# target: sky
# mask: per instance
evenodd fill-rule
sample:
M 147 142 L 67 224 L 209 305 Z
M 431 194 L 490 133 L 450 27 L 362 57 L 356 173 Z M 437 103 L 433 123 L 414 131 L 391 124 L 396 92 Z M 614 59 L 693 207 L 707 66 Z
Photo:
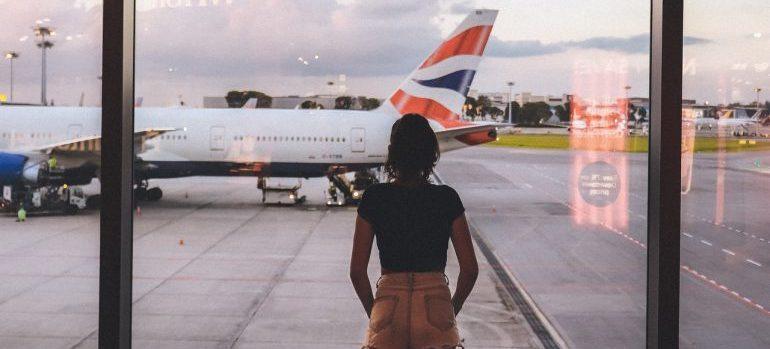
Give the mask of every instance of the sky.
M 631 96 L 648 96 L 649 28 L 649 0 L 431 0 L 409 1 L 379 0 L 137 0 L 136 93 L 145 106 L 171 106 L 183 99 L 187 105 L 201 106 L 203 96 L 222 96 L 229 90 L 253 89 L 273 95 L 349 94 L 388 98 L 402 80 L 432 52 L 473 8 L 492 8 L 500 11 L 489 43 L 472 88 L 482 92 L 508 92 L 507 81 L 515 81 L 514 92 L 558 95 L 568 93 L 604 98 L 622 97 L 626 85 Z M 31 29 L 37 20 L 56 29 L 55 45 L 48 54 L 48 96 L 58 105 L 77 105 L 82 96 L 86 105 L 98 105 L 101 63 L 101 0 L 0 0 L 0 51 L 18 51 L 21 57 L 14 61 L 16 102 L 40 102 L 41 55 Z M 713 104 L 754 101 L 754 87 L 764 87 L 770 95 L 770 13 L 770 2 L 743 0 L 685 0 L 685 55 L 684 96 Z M 0 94 L 9 94 L 9 61 L 0 61 Z

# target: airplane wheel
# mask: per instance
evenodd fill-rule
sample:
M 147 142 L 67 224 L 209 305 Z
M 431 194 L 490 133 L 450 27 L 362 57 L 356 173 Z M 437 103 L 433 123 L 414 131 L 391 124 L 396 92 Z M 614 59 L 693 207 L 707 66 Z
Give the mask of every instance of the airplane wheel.
M 78 210 L 78 207 L 75 205 L 69 204 L 65 210 L 64 209 L 65 214 L 69 215 L 73 215 L 77 214 Z
M 154 201 L 152 202 L 158 201 L 163 197 L 163 193 L 161 189 L 157 187 L 155 187 L 148 190 L 147 191 L 147 200 L 150 201 Z
M 148 195 L 148 191 L 147 189 L 143 187 L 139 187 L 134 190 L 134 199 L 137 201 L 142 201 L 147 200 Z

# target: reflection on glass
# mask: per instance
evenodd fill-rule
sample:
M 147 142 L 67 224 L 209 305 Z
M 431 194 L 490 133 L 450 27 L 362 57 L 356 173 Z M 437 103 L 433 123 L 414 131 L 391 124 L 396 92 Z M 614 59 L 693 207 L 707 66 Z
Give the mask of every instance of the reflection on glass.
M 766 348 L 770 342 L 770 300 L 767 287 L 770 239 L 768 235 L 767 195 L 770 191 L 767 167 L 770 149 L 768 145 L 768 106 L 764 92 L 770 82 L 768 71 L 769 50 L 766 41 L 770 27 L 764 17 L 768 12 L 766 7 L 752 2 L 686 1 L 685 6 L 685 43 L 697 41 L 701 44 L 685 45 L 685 58 L 683 124 L 681 265 L 682 269 L 680 324 L 681 328 L 680 345 L 685 348 Z M 722 20 L 742 24 L 734 27 L 721 25 Z
M 92 208 L 100 195 L 97 178 L 100 124 L 99 89 L 101 38 L 101 7 L 73 6 L 73 1 L 31 3 L 23 2 L 3 2 L 0 20 L 2 24 L 0 74 L 0 299 L 0 348 L 74 347 L 80 345 L 95 346 L 98 317 L 98 267 L 99 263 L 98 212 Z

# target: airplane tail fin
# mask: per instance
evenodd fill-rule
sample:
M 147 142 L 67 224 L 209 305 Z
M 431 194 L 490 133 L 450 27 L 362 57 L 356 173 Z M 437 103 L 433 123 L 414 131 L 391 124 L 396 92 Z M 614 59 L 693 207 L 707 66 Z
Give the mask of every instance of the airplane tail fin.
M 498 10 L 474 10 L 436 50 L 416 69 L 404 80 L 395 92 L 378 109 L 396 117 L 411 113 L 421 114 L 442 128 L 449 128 L 467 125 L 460 118 L 465 101 L 491 32 L 495 20 L 498 14 Z

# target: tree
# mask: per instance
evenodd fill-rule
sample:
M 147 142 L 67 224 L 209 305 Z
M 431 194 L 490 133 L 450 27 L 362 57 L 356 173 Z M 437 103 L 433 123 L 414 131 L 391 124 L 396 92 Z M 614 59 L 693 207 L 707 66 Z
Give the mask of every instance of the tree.
M 248 91 L 229 91 L 225 97 L 229 108 L 242 108 L 250 99 L 255 98 L 257 99 L 257 103 L 256 108 L 270 108 L 272 104 L 272 97 L 264 93 L 256 91 L 250 90 Z
M 479 110 L 481 115 L 486 115 L 490 114 L 490 111 L 492 107 L 492 102 L 487 96 L 483 96 L 483 95 L 478 97 L 477 102 L 477 109 Z
M 380 102 L 378 99 L 374 98 L 368 98 L 365 96 L 361 96 L 357 97 L 358 102 L 363 110 L 372 110 L 377 108 L 380 106 Z
M 335 104 L 334 109 L 351 109 L 353 105 L 353 98 L 350 96 L 340 96 L 335 99 Z
M 551 116 L 550 109 L 549 105 L 544 102 L 537 102 L 533 103 L 525 103 L 521 110 L 521 120 L 523 124 L 533 125 L 537 125 L 546 120 Z
M 570 121 L 570 113 L 568 109 L 563 105 L 558 105 L 554 107 L 555 115 L 558 117 L 560 121 L 565 122 Z
M 521 114 L 521 106 L 515 101 L 514 100 L 511 104 L 512 116 L 511 114 L 512 122 L 516 123 L 520 122 Z M 507 105 L 504 111 L 504 117 L 507 120 L 509 113 L 509 108 Z
M 638 113 L 640 117 L 639 121 L 641 122 L 646 120 L 647 116 L 647 109 L 643 107 L 639 107 L 641 108 L 638 108 Z
M 472 97 L 466 97 L 466 100 L 464 105 L 465 115 L 471 117 L 473 120 L 477 114 L 476 114 L 478 103 L 476 99 Z
M 488 109 L 488 114 L 494 117 L 498 117 L 499 116 L 504 115 L 504 111 L 497 107 L 493 106 Z
M 300 104 L 300 108 L 303 109 L 317 109 L 319 105 L 315 102 L 310 100 L 305 100 Z

